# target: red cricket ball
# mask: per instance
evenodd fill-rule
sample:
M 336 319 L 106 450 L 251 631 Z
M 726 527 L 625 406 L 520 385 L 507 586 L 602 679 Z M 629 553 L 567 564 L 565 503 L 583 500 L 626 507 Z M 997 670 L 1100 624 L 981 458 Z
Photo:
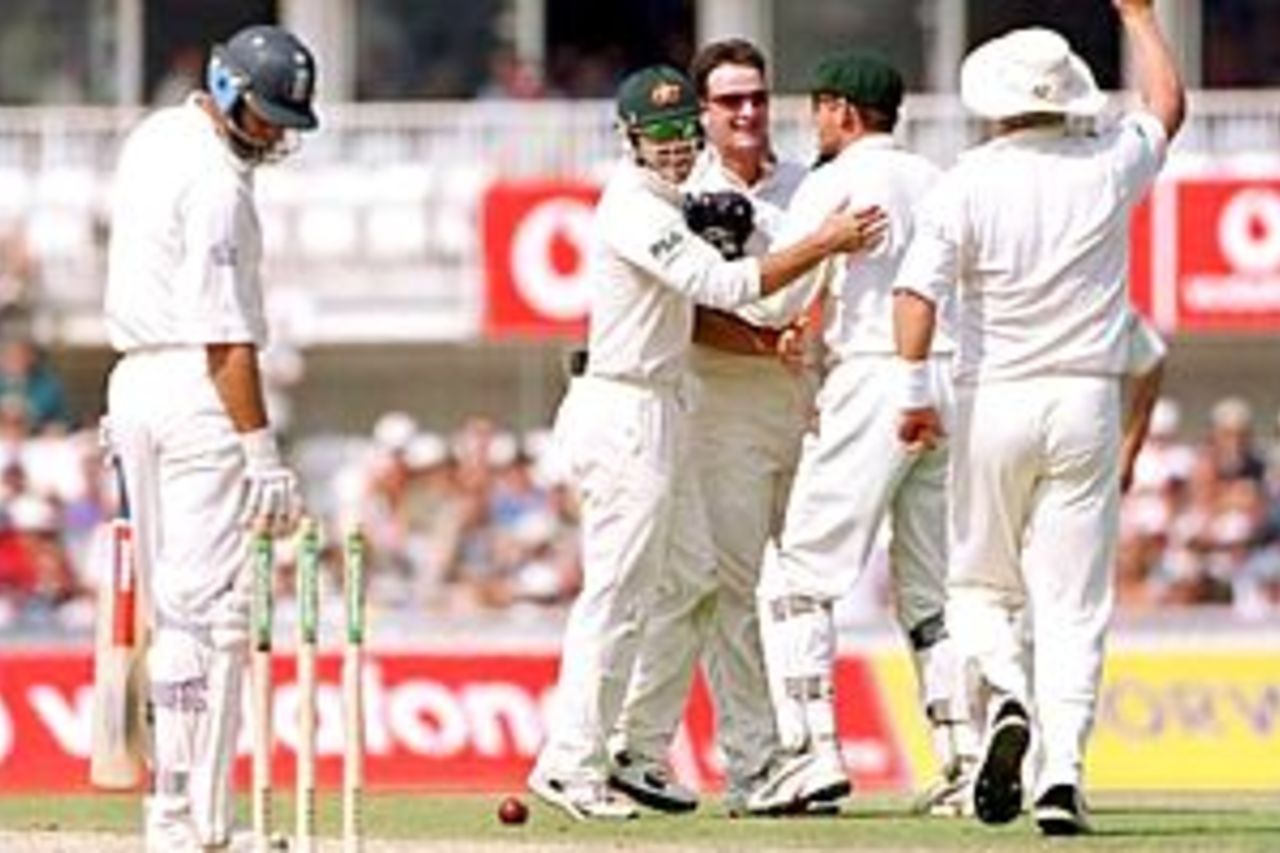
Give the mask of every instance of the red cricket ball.
M 501 823 L 508 825 L 520 825 L 527 821 L 529 814 L 528 807 L 518 798 L 514 796 L 508 796 L 503 799 L 498 808 L 497 814 Z

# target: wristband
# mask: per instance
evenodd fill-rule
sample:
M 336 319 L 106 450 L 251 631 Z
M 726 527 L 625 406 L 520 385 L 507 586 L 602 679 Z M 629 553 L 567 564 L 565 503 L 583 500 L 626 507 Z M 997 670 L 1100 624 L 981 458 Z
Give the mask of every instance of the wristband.
M 281 460 L 279 450 L 275 437 L 270 428 L 265 427 L 260 429 L 242 433 L 238 435 L 248 466 L 257 469 L 280 466 Z
M 913 361 L 897 358 L 898 381 L 901 397 L 900 408 L 908 410 L 921 409 L 933 407 L 933 399 L 930 364 L 928 360 Z

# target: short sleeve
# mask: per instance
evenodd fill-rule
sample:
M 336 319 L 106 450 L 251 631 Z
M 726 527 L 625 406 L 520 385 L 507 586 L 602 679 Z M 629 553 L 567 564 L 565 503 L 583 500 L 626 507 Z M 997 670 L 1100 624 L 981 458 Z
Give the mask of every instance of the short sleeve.
M 259 281 L 256 219 L 249 194 L 231 180 L 208 179 L 195 182 L 183 199 L 183 259 L 179 273 L 178 294 L 179 320 L 185 339 L 209 343 L 261 342 L 255 330 L 262 313 Z
M 1142 197 L 1150 187 L 1165 162 L 1168 144 L 1167 134 L 1161 122 L 1153 115 L 1144 111 L 1127 114 L 1117 125 L 1111 149 L 1116 177 L 1120 187 L 1122 198 L 1131 205 Z
M 1140 376 L 1148 373 L 1157 367 L 1167 354 L 1167 345 L 1157 331 L 1143 318 L 1136 313 L 1132 315 L 1129 331 L 1125 373 L 1132 376 Z
M 915 231 L 898 272 L 893 289 L 913 292 L 933 302 L 939 302 L 960 277 L 964 246 L 964 236 L 967 230 L 962 184 L 953 173 L 943 177 L 922 201 L 917 212 Z

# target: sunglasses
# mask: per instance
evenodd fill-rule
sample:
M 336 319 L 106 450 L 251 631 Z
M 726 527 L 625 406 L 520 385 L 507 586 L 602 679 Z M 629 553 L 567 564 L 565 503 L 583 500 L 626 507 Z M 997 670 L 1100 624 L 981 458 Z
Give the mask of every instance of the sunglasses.
M 757 109 L 761 109 L 768 104 L 769 98 L 768 92 L 762 89 L 746 92 L 728 93 L 710 96 L 708 100 L 716 106 L 729 111 L 738 111 L 748 104 Z
M 693 139 L 700 134 L 700 125 L 696 116 L 686 116 L 682 117 L 659 120 L 646 124 L 639 128 L 639 132 L 646 138 L 655 142 L 666 142 Z

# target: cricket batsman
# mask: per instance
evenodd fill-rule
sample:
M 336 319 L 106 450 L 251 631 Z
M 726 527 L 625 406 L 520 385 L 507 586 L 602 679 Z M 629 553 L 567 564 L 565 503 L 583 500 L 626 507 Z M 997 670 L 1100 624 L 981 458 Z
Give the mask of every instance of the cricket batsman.
M 230 775 L 235 754 L 247 649 L 250 597 L 247 532 L 251 526 L 280 536 L 289 532 L 301 512 L 297 479 L 282 459 L 265 413 L 257 356 L 267 340 L 260 269 L 262 243 L 253 197 L 252 170 L 292 151 L 297 133 L 318 127 L 312 103 L 317 67 L 309 49 L 293 34 L 276 26 L 250 26 L 214 48 L 207 69 L 207 90 L 195 92 L 182 105 L 156 111 L 131 132 L 122 149 L 115 178 L 105 315 L 110 342 L 120 356 L 109 376 L 108 403 L 113 449 L 120 458 L 133 511 L 140 578 L 150 603 L 149 698 L 154 714 L 152 785 L 145 806 L 145 845 L 150 851 L 197 851 L 223 847 L 230 842 L 232 806 Z

